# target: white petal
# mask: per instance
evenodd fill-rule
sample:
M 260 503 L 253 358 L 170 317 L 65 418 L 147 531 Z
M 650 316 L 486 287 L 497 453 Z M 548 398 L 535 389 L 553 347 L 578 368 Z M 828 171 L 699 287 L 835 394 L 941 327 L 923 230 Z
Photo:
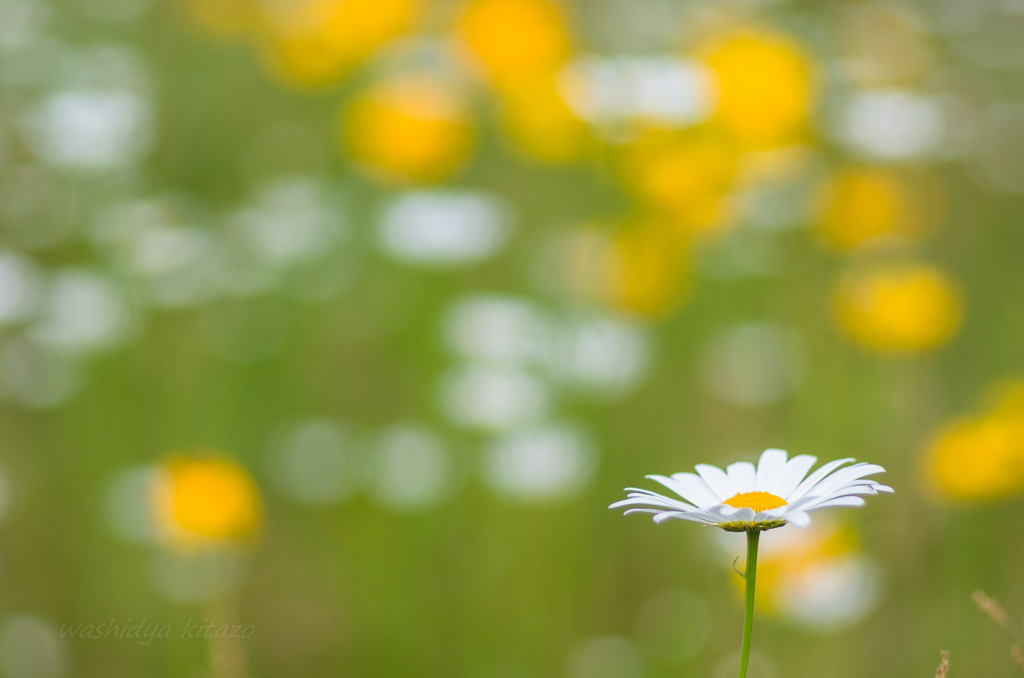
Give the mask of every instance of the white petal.
M 784 519 L 786 514 L 790 512 L 790 506 L 784 506 L 773 509 L 762 511 L 757 513 L 754 519 L 756 521 L 766 521 Z
M 806 512 L 800 511 L 794 511 L 786 514 L 785 519 L 787 522 L 801 528 L 807 527 L 811 521 L 810 517 Z
M 698 473 L 708 486 L 719 498 L 719 502 L 724 502 L 737 494 L 732 487 L 725 472 L 721 469 L 712 465 L 700 464 L 695 467 Z
M 746 493 L 755 491 L 756 487 L 756 471 L 754 465 L 748 462 L 738 462 L 732 464 L 727 467 L 727 474 L 732 487 L 738 493 Z
M 854 496 L 845 496 L 827 500 L 811 506 L 806 509 L 808 511 L 831 507 L 860 507 L 864 505 L 865 501 L 862 497 Z
M 882 487 L 877 481 L 867 478 L 861 478 L 849 482 L 844 486 L 849 487 L 859 486 Z
M 622 515 L 630 515 L 636 513 L 647 513 L 657 514 L 665 512 L 661 509 L 645 508 L 633 508 L 625 511 Z
M 878 465 L 861 463 L 850 467 L 839 470 L 821 481 L 811 490 L 807 494 L 822 496 L 832 493 L 865 476 L 884 472 L 884 468 Z
M 797 500 L 796 500 L 784 507 L 780 507 L 787 512 L 802 511 L 807 506 L 820 500 L 820 497 L 803 497 Z
M 851 458 L 847 458 L 829 462 L 819 468 L 813 473 L 801 482 L 799 486 L 791 494 L 788 500 L 791 503 L 803 497 L 816 484 L 835 469 L 845 464 L 856 460 Z
M 658 499 L 677 501 L 673 498 L 644 488 L 640 488 L 628 487 L 623 489 L 628 493 L 627 496 L 631 498 L 639 496 L 652 497 Z
M 648 475 L 647 478 L 656 481 L 669 489 L 681 497 L 685 498 L 685 488 L 677 481 L 671 478 L 659 475 Z M 690 508 L 695 508 L 689 504 L 686 505 Z
M 714 519 L 701 512 L 664 512 L 657 515 L 652 519 L 657 523 L 661 523 L 672 518 L 676 518 L 704 524 L 714 524 Z
M 842 491 L 847 488 L 868 487 L 878 493 L 891 493 L 894 491 L 889 487 L 870 479 L 860 479 L 849 483 L 839 490 L 837 491 Z
M 788 497 L 796 488 L 816 462 L 816 457 L 808 455 L 798 455 L 788 461 L 776 481 L 771 493 L 788 501 Z
M 671 477 L 678 485 L 678 493 L 691 503 L 700 508 L 704 508 L 720 503 L 720 499 L 701 477 L 693 473 L 674 473 Z
M 762 454 L 758 463 L 756 481 L 756 490 L 763 492 L 771 492 L 780 474 L 787 462 L 787 452 L 783 450 L 773 449 L 767 449 Z
M 718 522 L 717 517 L 705 511 L 690 511 L 685 514 L 692 520 L 702 522 L 708 524 L 714 524 Z
M 733 515 L 733 520 L 747 522 L 752 522 L 756 515 L 752 508 L 742 507 Z
M 810 510 L 819 506 L 823 503 L 844 497 L 855 497 L 861 495 L 873 495 L 877 494 L 873 487 L 861 486 L 859 487 L 849 487 L 843 488 L 827 495 L 811 497 L 806 497 L 801 500 L 802 510 Z
M 642 495 L 638 493 L 633 493 L 626 499 L 616 502 L 609 506 L 610 510 L 630 506 L 652 506 L 672 509 L 675 510 L 693 510 L 692 506 L 666 497 L 646 495 Z
M 755 513 L 752 509 L 745 507 L 736 508 L 722 504 L 708 509 L 708 513 L 716 516 L 720 522 L 731 522 L 740 521 L 749 522 L 754 520 Z
M 847 486 L 826 495 L 820 496 L 818 500 L 825 500 L 842 496 L 851 496 L 855 495 L 874 496 L 878 494 L 876 490 L 870 486 Z

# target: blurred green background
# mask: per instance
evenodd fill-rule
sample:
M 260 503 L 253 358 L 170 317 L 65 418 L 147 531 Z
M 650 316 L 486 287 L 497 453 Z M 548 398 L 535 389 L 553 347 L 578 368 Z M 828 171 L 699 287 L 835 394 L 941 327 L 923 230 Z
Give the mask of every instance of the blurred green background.
M 755 459 L 763 448 L 881 463 L 895 492 L 857 510 L 815 514 L 812 528 L 771 531 L 763 538 L 751 678 L 928 676 L 949 648 L 955 676 L 1012 676 L 1011 641 L 972 604 L 971 593 L 982 588 L 1020 619 L 1024 611 L 1024 356 L 1024 201 L 1024 5 L 1015 0 L 864 2 L 633 0 L 0 0 L 0 674 L 12 678 L 431 676 L 486 678 L 716 678 L 735 675 L 742 622 L 740 581 L 730 566 L 744 538 L 676 521 L 660 526 L 604 508 L 647 475 Z

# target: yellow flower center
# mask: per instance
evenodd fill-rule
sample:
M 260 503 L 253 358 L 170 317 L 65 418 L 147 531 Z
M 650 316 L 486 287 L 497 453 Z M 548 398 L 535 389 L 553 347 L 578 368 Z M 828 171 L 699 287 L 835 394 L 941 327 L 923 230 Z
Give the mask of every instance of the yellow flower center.
M 784 499 L 766 492 L 756 491 L 738 494 L 723 503 L 736 508 L 751 508 L 755 513 L 781 507 L 788 504 Z

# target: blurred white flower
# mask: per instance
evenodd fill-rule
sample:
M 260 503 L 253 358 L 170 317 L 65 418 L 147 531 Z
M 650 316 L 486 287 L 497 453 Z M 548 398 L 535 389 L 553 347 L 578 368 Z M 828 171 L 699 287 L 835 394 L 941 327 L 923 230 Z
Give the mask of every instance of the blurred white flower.
M 714 74 L 700 63 L 671 56 L 653 56 L 649 57 L 617 58 L 587 57 L 568 62 L 559 72 L 558 83 L 560 94 L 579 117 L 592 123 L 604 125 L 639 120 L 671 126 L 688 126 L 708 119 L 714 112 L 718 96 Z
M 638 385 L 645 375 L 651 359 L 651 342 L 648 332 L 640 325 L 625 319 L 609 316 L 572 314 L 560 321 L 552 331 L 548 349 L 548 364 L 555 379 L 566 385 L 583 391 L 615 395 L 628 391 Z
M 900 90 L 882 90 L 858 94 L 848 103 L 842 122 L 843 136 L 853 150 L 867 157 L 885 160 L 903 160 L 924 158 L 935 153 L 945 138 L 945 115 L 938 99 Z
M 455 353 L 465 358 L 481 362 L 497 364 L 524 364 L 537 359 L 541 353 L 546 333 L 545 318 L 537 307 L 527 300 L 493 295 L 480 294 L 465 298 L 455 304 L 447 313 L 444 322 L 444 337 L 447 345 Z
M 463 191 L 417 191 L 398 196 L 387 205 L 381 214 L 378 231 L 379 243 L 386 253 L 402 262 L 426 266 L 447 267 L 476 263 L 495 255 L 504 245 L 510 235 L 511 223 L 507 207 L 504 202 L 488 194 Z
M 597 464 L 597 457 L 592 439 L 576 426 L 567 424 L 550 424 L 545 426 L 517 430 L 496 439 L 485 449 L 484 476 L 488 484 L 501 495 L 524 502 L 546 502 L 571 496 L 582 489 L 588 484 Z
M 13 616 L 6 619 L 0 629 L 0 662 L 4 675 L 10 678 L 59 678 L 67 673 L 69 661 L 67 649 L 57 630 L 49 621 L 30 616 Z
M 295 425 L 284 431 L 269 451 L 268 462 L 268 475 L 286 495 L 298 502 L 311 505 L 326 505 L 336 503 L 348 497 L 355 491 L 359 482 L 358 467 L 354 454 L 354 442 L 352 433 L 341 425 L 329 420 L 312 420 Z
M 140 229 L 132 243 L 131 263 L 138 273 L 146 275 L 158 275 L 182 268 L 200 256 L 207 243 L 206 234 L 197 229 L 183 228 L 170 228 L 157 225 L 148 225 Z
M 208 230 L 181 224 L 172 205 L 163 200 L 139 200 L 116 204 L 103 212 L 97 222 L 95 237 L 100 245 L 124 272 L 135 278 L 144 300 L 155 305 L 169 307 L 189 307 L 209 301 L 222 293 L 221 274 L 218 269 L 218 245 Z
M 742 405 L 755 406 L 770 404 L 788 396 L 794 392 L 803 377 L 802 346 L 795 334 L 788 329 L 765 323 L 750 323 L 739 325 L 721 332 L 713 338 L 704 358 L 703 373 L 706 382 L 717 395 L 726 401 Z
M 372 498 L 385 507 L 400 510 L 414 510 L 428 507 L 443 499 L 453 482 L 453 460 L 444 442 L 432 431 L 421 426 L 395 425 L 383 430 L 374 446 L 370 460 L 370 478 L 369 491 Z
M 820 631 L 840 630 L 861 619 L 874 608 L 880 598 L 880 577 L 876 566 L 867 557 L 854 553 L 838 557 L 825 559 L 808 565 L 801 569 L 798 574 L 794 572 L 782 577 L 778 585 L 777 599 L 782 615 L 795 622 Z
M 76 393 L 80 385 L 80 369 L 75 356 L 29 337 L 19 336 L 5 340 L 0 347 L 0 388 L 5 397 L 32 408 L 46 409 L 56 407 L 64 403 Z
M 122 288 L 111 278 L 99 273 L 83 269 L 66 269 L 56 274 L 49 283 L 41 306 L 39 319 L 31 331 L 33 336 L 54 347 L 68 350 L 85 352 L 109 348 L 123 341 L 128 331 L 130 318 L 128 305 Z
M 153 121 L 149 103 L 137 95 L 127 91 L 112 91 L 68 90 L 54 93 L 43 103 L 33 124 L 35 145 L 41 157 L 57 166 L 79 169 L 108 169 L 131 164 L 142 158 L 149 148 Z
M 548 411 L 550 404 L 550 395 L 544 382 L 529 372 L 514 368 L 469 366 L 456 368 L 443 377 L 440 386 L 441 405 L 450 419 L 460 425 L 494 431 L 499 431 L 526 425 L 540 420 Z
M 19 254 L 5 251 L 0 253 L 0 325 L 21 321 L 27 318 L 33 311 L 41 291 L 41 277 L 33 261 Z
M 258 191 L 250 206 L 234 215 L 229 223 L 247 247 L 262 260 L 273 266 L 285 266 L 322 255 L 329 250 L 329 245 L 343 235 L 343 222 L 328 188 L 319 179 L 303 177 L 286 177 L 269 182 Z

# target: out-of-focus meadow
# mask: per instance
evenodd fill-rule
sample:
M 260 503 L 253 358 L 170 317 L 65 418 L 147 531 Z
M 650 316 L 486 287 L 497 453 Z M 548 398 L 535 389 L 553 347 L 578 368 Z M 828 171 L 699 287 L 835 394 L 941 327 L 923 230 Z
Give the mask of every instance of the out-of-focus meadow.
M 676 522 L 660 526 L 605 510 L 644 475 L 753 458 L 765 447 L 881 463 L 895 495 L 764 536 L 751 678 L 926 677 L 949 648 L 952 676 L 1015 676 L 1010 644 L 970 601 L 979 587 L 1024 616 L 1024 4 L 1017 0 L 832 1 L 572 0 L 0 0 L 0 675 L 12 678 L 435 676 L 449 678 L 728 678 L 738 663 L 742 581 L 729 567 L 744 537 Z

